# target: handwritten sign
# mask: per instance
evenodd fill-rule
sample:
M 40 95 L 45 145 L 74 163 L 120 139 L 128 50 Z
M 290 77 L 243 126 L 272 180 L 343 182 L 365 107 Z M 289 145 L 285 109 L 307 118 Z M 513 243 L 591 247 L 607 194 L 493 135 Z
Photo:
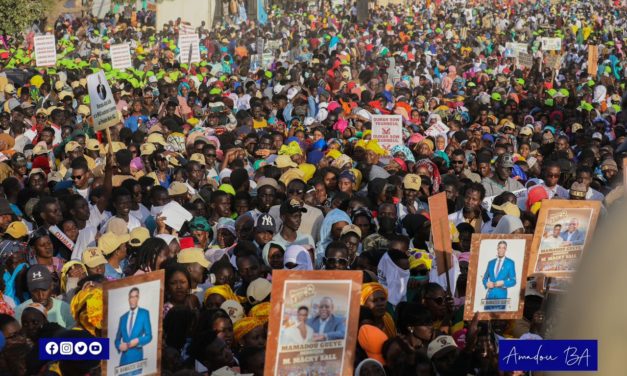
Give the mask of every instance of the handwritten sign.
M 103 71 L 102 70 L 96 73 L 87 76 L 87 86 L 90 99 L 91 112 L 93 120 L 93 126 L 95 131 L 106 129 L 119 123 L 120 121 L 115 102 L 109 85 Z
M 110 45 L 110 52 L 112 64 L 113 69 L 126 69 L 132 67 L 132 62 L 129 44 L 125 43 L 120 44 Z
M 37 67 L 41 67 L 56 66 L 56 41 L 54 35 L 50 34 L 47 34 L 34 37 L 35 49 L 35 58 Z
M 561 51 L 561 45 L 562 41 L 561 38 L 553 38 L 543 37 L 542 39 L 541 37 L 542 50 L 547 51 Z
M 560 55 L 547 55 L 545 59 L 546 66 L 550 68 L 555 70 L 559 70 L 562 62 L 562 56 Z
M 522 66 L 526 68 L 531 69 L 533 66 L 534 61 L 533 56 L 533 55 L 526 53 L 519 53 L 518 58 L 518 65 Z
M 372 120 L 372 139 L 378 140 L 379 145 L 388 151 L 394 146 L 403 144 L 402 133 L 402 119 L 401 115 L 373 115 Z
M 428 128 L 424 133 L 428 136 L 436 137 L 440 135 L 448 133 L 451 129 L 449 127 L 442 123 L 436 123 Z
M 596 77 L 598 69 L 598 63 L 599 49 L 597 45 L 589 45 L 588 48 L 588 56 L 587 69 L 588 75 L 595 77 Z
M 180 53 L 179 58 L 180 63 L 190 64 L 191 63 L 200 62 L 199 38 L 197 34 L 183 34 L 179 36 L 179 41 L 178 45 Z

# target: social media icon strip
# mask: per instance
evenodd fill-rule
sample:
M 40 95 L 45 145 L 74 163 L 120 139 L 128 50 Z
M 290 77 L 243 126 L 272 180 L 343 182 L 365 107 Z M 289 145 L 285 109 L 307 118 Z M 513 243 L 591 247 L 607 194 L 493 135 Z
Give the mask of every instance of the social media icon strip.
M 39 359 L 47 361 L 70 360 L 109 360 L 109 338 L 43 338 L 39 340 Z

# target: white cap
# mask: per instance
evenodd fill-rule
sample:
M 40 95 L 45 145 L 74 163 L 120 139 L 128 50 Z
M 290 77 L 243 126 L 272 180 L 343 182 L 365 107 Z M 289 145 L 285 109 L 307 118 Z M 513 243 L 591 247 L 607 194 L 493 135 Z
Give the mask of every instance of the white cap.
M 287 95 L 288 100 L 290 100 L 290 101 L 297 95 L 300 90 L 300 88 L 298 87 L 293 87 L 288 90 Z
M 427 355 L 430 360 L 432 357 L 445 350 L 455 349 L 458 347 L 454 340 L 452 336 L 444 335 L 440 335 L 428 344 Z

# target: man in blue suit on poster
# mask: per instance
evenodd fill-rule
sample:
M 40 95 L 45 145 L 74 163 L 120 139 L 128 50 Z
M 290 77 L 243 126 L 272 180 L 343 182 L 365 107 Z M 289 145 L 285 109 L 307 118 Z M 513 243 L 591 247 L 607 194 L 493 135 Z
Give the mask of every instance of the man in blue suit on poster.
M 145 309 L 138 307 L 139 295 L 139 289 L 135 287 L 129 291 L 129 311 L 125 313 L 121 316 L 115 340 L 115 344 L 116 348 L 121 355 L 120 360 L 120 366 L 127 365 L 144 360 L 143 347 L 152 341 L 152 335 L 149 311 Z M 139 368 L 131 372 L 122 373 L 127 376 L 141 374 L 143 369 Z
M 561 245 L 572 246 L 583 245 L 585 240 L 585 234 L 578 229 L 579 222 L 576 218 L 572 218 L 568 224 L 567 230 L 561 233 L 561 237 L 564 241 Z
M 341 317 L 336 316 L 333 314 L 334 308 L 333 300 L 329 297 L 323 297 L 320 302 L 318 308 L 318 315 L 308 321 L 308 325 L 314 330 L 313 341 L 323 341 L 344 339 L 346 331 L 345 320 Z
M 506 305 L 499 302 L 492 302 L 489 300 L 502 300 L 507 299 L 507 289 L 516 285 L 515 262 L 505 256 L 507 249 L 507 241 L 499 241 L 497 248 L 497 258 L 493 259 L 488 262 L 487 269 L 483 276 L 483 286 L 487 289 L 486 302 L 484 308 L 486 311 L 495 310 L 504 310 Z

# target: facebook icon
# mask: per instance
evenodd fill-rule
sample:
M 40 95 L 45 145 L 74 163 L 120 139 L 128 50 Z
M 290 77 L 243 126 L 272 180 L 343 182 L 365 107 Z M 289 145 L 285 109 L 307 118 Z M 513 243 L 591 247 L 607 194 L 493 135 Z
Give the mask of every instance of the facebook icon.
M 39 340 L 39 356 L 40 360 L 50 360 L 54 361 L 67 360 L 109 360 L 109 338 L 43 338 Z

